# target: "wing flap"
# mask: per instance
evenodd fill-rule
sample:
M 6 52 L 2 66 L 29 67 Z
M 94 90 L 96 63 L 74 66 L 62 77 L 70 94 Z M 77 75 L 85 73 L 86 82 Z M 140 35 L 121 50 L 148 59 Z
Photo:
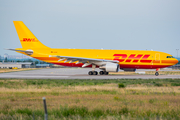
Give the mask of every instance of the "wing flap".
M 71 63 L 76 62 L 76 64 L 82 63 L 85 64 L 81 67 L 85 67 L 88 66 L 92 64 L 98 65 L 100 65 L 96 63 L 104 62 L 119 63 L 119 61 L 115 60 L 109 60 L 97 59 L 87 58 L 77 57 L 63 56 L 48 56 L 51 57 L 55 57 L 60 59 L 57 61 L 64 61 L 64 63 L 68 63 L 67 62 Z

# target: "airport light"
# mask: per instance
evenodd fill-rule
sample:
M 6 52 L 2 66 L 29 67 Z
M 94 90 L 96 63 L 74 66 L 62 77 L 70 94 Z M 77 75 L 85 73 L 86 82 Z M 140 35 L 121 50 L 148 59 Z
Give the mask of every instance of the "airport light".
M 176 49 L 177 51 L 177 60 L 178 58 L 178 50 L 180 49 Z M 178 62 L 177 64 L 177 69 L 178 67 Z
M 180 49 L 176 49 L 177 51 L 177 59 L 178 57 L 178 50 Z

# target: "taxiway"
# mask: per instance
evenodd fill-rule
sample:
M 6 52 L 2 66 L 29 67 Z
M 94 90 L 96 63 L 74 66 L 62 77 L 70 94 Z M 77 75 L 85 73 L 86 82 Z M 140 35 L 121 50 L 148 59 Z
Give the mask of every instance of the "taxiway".
M 158 79 L 175 78 L 180 78 L 180 75 L 161 75 L 157 76 L 153 75 L 143 75 L 139 74 L 135 75 L 90 75 L 86 74 L 92 69 L 88 68 L 50 68 L 48 69 L 41 69 L 25 71 L 12 72 L 6 73 L 0 73 L 0 78 L 10 78 L 27 79 Z

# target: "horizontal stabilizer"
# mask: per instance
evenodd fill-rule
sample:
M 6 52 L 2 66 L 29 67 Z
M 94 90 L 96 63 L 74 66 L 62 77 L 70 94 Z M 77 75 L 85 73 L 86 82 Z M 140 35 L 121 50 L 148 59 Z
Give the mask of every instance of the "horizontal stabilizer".
M 23 52 L 29 55 L 32 55 L 33 54 L 33 50 L 28 49 L 30 50 L 21 50 L 11 49 L 7 49 L 5 50 L 10 50 L 19 52 Z

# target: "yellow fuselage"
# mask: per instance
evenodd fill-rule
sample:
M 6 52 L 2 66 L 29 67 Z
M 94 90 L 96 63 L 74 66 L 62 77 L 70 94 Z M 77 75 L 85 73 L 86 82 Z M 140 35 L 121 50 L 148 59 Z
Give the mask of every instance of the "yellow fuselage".
M 85 58 L 97 59 L 110 60 L 115 60 L 119 61 L 120 68 L 126 68 L 145 69 L 151 69 L 162 68 L 174 65 L 175 64 L 178 62 L 176 58 L 171 57 L 171 55 L 163 52 L 154 51 L 140 50 L 108 50 L 88 49 L 52 49 L 50 48 L 46 49 L 42 48 L 44 49 L 33 49 L 34 52 L 32 56 L 31 54 L 31 57 L 50 63 L 67 66 L 76 67 L 80 67 L 84 64 L 74 64 L 77 62 L 71 63 L 64 63 L 65 59 L 64 61 L 58 61 L 59 59 L 55 57 L 49 57 L 52 56 L 57 56 L 55 55 L 64 56 L 78 57 Z M 20 48 L 20 49 L 17 50 L 25 50 Z

